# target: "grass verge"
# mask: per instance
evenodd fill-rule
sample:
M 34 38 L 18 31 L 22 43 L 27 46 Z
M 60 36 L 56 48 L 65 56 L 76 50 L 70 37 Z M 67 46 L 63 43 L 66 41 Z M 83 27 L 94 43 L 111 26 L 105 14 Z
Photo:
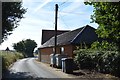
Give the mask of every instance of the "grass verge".
M 0 51 L 0 57 L 2 57 L 2 72 L 4 72 L 8 69 L 10 65 L 19 59 L 22 59 L 23 57 L 22 53 L 15 52 L 5 51 Z

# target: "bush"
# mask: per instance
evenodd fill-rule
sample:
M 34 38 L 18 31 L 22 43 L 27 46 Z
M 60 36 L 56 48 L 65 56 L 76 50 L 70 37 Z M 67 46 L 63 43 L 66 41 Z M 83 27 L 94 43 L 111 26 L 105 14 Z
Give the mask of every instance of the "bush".
M 90 69 L 94 68 L 94 62 L 92 56 L 91 57 L 92 53 L 91 55 L 87 55 L 90 53 L 85 50 L 79 50 L 74 52 L 76 53 L 74 54 L 78 54 L 75 56 L 75 61 L 79 66 L 79 68 L 83 69 L 87 69 L 92 70 Z
M 21 53 L 15 52 L 4 51 L 0 51 L 0 55 L 2 58 L 2 70 L 3 72 L 8 69 L 11 64 L 17 60 L 23 58 L 23 55 Z
M 109 73 L 120 77 L 120 63 L 119 65 L 120 61 L 120 53 L 116 51 L 97 51 L 88 49 L 80 50 L 82 49 L 74 51 L 75 55 L 76 53 L 75 59 L 74 59 L 77 64 L 78 64 L 80 69 L 84 69 L 95 70 L 99 72 L 105 73 Z
M 118 48 L 116 44 L 112 42 L 110 43 L 106 41 L 102 41 L 101 43 L 97 41 L 93 43 L 92 42 L 91 49 L 97 50 L 101 50 L 114 51 L 118 51 Z

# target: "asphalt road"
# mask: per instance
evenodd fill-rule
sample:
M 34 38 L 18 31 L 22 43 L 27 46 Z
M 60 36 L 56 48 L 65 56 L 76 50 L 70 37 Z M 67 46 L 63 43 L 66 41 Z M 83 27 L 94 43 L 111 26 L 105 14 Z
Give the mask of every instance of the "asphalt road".
M 6 76 L 9 78 L 70 78 L 70 76 L 66 75 L 67 74 L 60 72 L 62 71 L 57 71 L 53 68 L 49 67 L 46 65 L 40 62 L 38 62 L 33 58 L 24 58 L 26 59 L 22 59 L 14 63 L 10 69 L 9 75 Z
M 74 80 L 113 80 L 112 78 L 110 79 L 111 78 L 106 79 L 108 78 L 103 78 L 105 77 L 104 74 L 96 73 L 93 74 L 93 73 L 90 74 L 89 72 L 87 75 L 87 71 L 85 75 L 81 74 L 80 75 L 78 71 L 79 76 L 77 77 L 70 74 L 63 73 L 61 70 L 62 69 L 53 68 L 51 67 L 47 64 L 45 64 L 41 62 L 36 61 L 35 58 L 25 58 L 20 60 L 19 60 L 13 64 L 10 68 L 8 73 L 3 76 L 5 77 L 1 80 L 71 80 L 69 79 Z M 120 79 L 116 79 L 114 80 L 119 80 Z

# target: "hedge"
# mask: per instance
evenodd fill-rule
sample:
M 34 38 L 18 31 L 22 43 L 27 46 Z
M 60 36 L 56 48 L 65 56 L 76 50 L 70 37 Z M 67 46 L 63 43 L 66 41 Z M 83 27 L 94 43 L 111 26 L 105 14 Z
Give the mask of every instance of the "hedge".
M 78 65 L 80 69 L 84 69 L 95 70 L 99 72 L 112 74 L 113 75 L 118 76 L 120 77 L 119 73 L 120 75 L 120 53 L 116 51 L 98 51 L 86 49 L 82 49 L 74 51 L 74 55 L 75 53 L 76 55 L 74 59 L 75 61 Z

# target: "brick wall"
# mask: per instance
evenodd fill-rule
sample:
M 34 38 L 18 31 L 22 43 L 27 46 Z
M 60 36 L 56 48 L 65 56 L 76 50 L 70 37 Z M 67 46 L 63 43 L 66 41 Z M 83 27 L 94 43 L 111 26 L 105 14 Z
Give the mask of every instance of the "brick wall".
M 50 54 L 52 54 L 53 50 L 52 52 L 52 48 L 42 48 L 44 49 L 40 49 L 40 56 L 41 60 L 40 58 L 41 62 L 50 63 Z
M 50 54 L 54 53 L 53 52 L 53 48 L 52 47 L 50 48 L 44 48 L 40 49 L 40 54 L 39 52 L 40 56 L 39 54 L 40 58 L 40 61 L 48 63 L 50 63 Z M 57 54 L 60 54 L 60 48 L 58 46 L 56 53 L 57 51 Z
M 64 53 L 68 55 L 69 57 L 73 57 L 73 46 L 71 45 L 65 45 L 64 48 Z
M 40 49 L 40 53 L 39 57 L 40 55 L 40 60 L 41 62 L 50 63 L 50 54 L 54 53 L 53 52 L 53 48 L 52 47 L 50 48 L 44 48 Z M 57 47 L 57 54 L 61 54 L 60 51 L 61 49 L 59 48 L 64 47 L 64 54 L 66 54 L 70 57 L 73 57 L 73 51 L 74 47 L 73 49 L 74 46 L 70 45 L 67 45 L 63 46 Z

